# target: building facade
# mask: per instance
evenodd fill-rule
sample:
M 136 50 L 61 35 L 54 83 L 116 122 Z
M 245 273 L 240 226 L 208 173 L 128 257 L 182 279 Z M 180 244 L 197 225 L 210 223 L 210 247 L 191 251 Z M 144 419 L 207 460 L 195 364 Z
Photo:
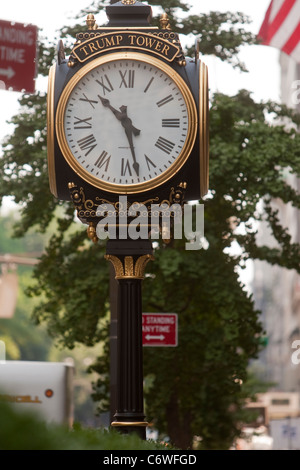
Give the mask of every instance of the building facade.
M 258 375 L 266 381 L 272 383 L 274 389 L 286 391 L 300 391 L 300 352 L 298 363 L 297 349 L 300 349 L 300 277 L 295 271 L 273 266 L 261 261 L 255 261 L 254 266 L 253 291 L 256 306 L 262 313 L 261 319 L 265 329 L 267 338 L 267 345 L 256 365 Z M 280 57 L 281 75 L 281 101 L 289 107 L 300 109 L 300 105 L 297 101 L 297 95 L 300 102 L 300 65 L 286 55 L 281 53 Z M 279 212 L 280 219 L 291 235 L 293 242 L 300 242 L 300 211 L 290 205 L 284 204 L 279 200 L 274 200 L 273 205 Z M 271 246 L 276 246 L 266 226 L 261 225 L 257 242 Z M 287 172 L 286 177 L 292 186 L 300 192 L 300 181 L 292 175 Z

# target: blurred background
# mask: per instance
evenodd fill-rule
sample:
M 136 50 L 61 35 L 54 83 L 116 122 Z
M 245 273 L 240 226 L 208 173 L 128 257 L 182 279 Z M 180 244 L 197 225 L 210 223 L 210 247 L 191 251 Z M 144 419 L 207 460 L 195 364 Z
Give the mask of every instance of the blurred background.
M 290 358 L 295 350 L 294 341 L 300 340 L 300 277 L 296 271 L 274 266 L 262 261 L 248 261 L 246 269 L 239 271 L 242 281 L 253 296 L 256 308 L 261 311 L 261 320 L 265 329 L 265 347 L 257 359 L 252 361 L 251 365 L 257 377 L 272 385 L 267 393 L 259 394 L 258 403 L 250 405 L 259 409 L 259 428 L 264 437 L 259 440 L 260 430 L 256 434 L 256 443 L 250 426 L 244 431 L 251 433 L 251 438 L 241 439 L 238 444 L 240 449 L 253 448 L 260 445 L 266 448 L 300 448 L 300 366 Z M 31 230 L 22 238 L 13 238 L 15 221 L 19 219 L 20 205 L 14 203 L 13 198 L 5 197 L 0 212 L 0 339 L 5 343 L 7 360 L 68 362 L 74 364 L 76 372 L 74 382 L 75 420 L 94 426 L 108 422 L 108 415 L 96 418 L 94 403 L 90 397 L 93 374 L 86 374 L 86 370 L 99 354 L 99 346 L 89 347 L 80 346 L 72 350 L 58 348 L 42 326 L 36 327 L 31 323 L 31 315 L 37 299 L 26 296 L 25 291 L 30 284 L 33 269 L 55 229 L 54 223 L 42 234 Z M 299 52 L 298 60 L 282 52 L 280 48 L 267 45 L 243 45 L 238 55 L 249 71 L 245 73 L 212 55 L 201 57 L 208 67 L 210 94 L 218 92 L 233 96 L 241 89 L 250 90 L 252 99 L 257 102 L 271 100 L 284 104 L 299 111 L 299 101 L 295 100 L 295 90 L 299 87 L 300 73 Z M 76 15 L 86 6 L 81 0 L 68 0 L 43 3 L 37 0 L 13 0 L 1 5 L 0 20 L 37 25 L 40 36 L 55 42 L 60 38 L 59 29 L 67 25 L 72 26 Z M 208 2 L 189 0 L 190 9 L 188 13 L 197 15 L 211 11 L 229 12 L 241 12 L 249 16 L 250 22 L 247 29 L 256 35 L 264 22 L 271 0 L 255 2 L 236 0 L 212 0 Z M 2 139 L 14 132 L 14 124 L 9 120 L 19 112 L 21 92 L 12 90 L 0 89 L 0 157 Z M 274 198 L 273 205 L 279 212 L 280 219 L 289 230 L 293 241 L 300 244 L 300 211 Z M 262 223 L 258 226 L 259 242 L 271 246 L 275 243 L 266 225 Z M 37 76 L 35 90 L 47 92 L 47 77 Z M 300 184 L 295 175 L 286 174 L 290 184 L 299 192 Z M 99 24 L 107 22 L 103 11 L 96 20 Z M 298 49 L 300 37 L 299 28 L 300 13 L 298 0 Z M 190 39 L 182 36 L 182 44 L 188 43 Z M 266 438 L 272 435 L 272 442 Z M 158 7 L 153 6 L 154 13 Z

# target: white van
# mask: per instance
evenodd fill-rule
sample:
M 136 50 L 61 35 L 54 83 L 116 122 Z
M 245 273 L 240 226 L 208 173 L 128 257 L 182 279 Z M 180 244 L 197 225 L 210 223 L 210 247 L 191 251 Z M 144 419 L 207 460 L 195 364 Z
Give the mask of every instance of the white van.
M 74 369 L 73 365 L 66 363 L 19 361 L 0 361 L 0 402 L 9 402 L 15 410 L 22 411 L 22 410 L 37 413 L 39 417 L 47 422 L 72 426 L 74 410 L 73 409 L 73 381 Z

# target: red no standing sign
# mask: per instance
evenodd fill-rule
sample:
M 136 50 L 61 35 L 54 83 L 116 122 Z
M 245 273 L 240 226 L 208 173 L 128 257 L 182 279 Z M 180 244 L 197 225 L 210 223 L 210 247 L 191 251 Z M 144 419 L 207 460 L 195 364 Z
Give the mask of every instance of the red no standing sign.
M 30 93 L 34 93 L 35 89 L 36 63 L 37 47 L 37 27 L 33 25 L 25 25 L 21 23 L 12 23 L 8 21 L 0 20 L 0 88 L 5 89 L 11 89 L 14 91 L 24 91 Z
M 163 346 L 168 347 L 177 346 L 177 314 L 151 313 L 143 313 L 142 318 L 143 346 Z

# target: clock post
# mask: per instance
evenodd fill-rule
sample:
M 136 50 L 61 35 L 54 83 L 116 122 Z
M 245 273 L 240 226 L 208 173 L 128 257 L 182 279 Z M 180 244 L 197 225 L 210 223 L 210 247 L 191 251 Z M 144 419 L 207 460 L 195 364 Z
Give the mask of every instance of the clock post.
M 146 428 L 148 424 L 145 420 L 143 392 L 143 355 L 142 332 L 142 284 L 147 263 L 154 258 L 151 240 L 117 240 L 107 240 L 105 258 L 112 263 L 118 285 L 117 294 L 117 336 L 116 387 L 114 401 L 116 409 L 111 426 L 124 434 L 135 433 L 142 439 L 146 439 Z M 117 10 L 117 5 L 107 10 L 111 27 L 123 25 L 135 20 L 132 14 L 132 9 L 127 13 L 128 9 L 124 10 L 122 5 L 133 5 L 137 2 L 130 0 L 124 0 Z M 150 26 L 148 20 L 151 15 L 151 7 L 139 4 L 139 16 L 136 20 L 135 26 Z M 127 21 L 123 18 L 126 11 L 127 15 Z M 110 4 L 121 3 L 113 0 Z M 138 14 L 137 7 L 135 13 Z
M 116 282 L 117 352 L 111 353 L 111 371 L 116 368 L 115 396 L 112 401 L 115 409 L 111 425 L 123 433 L 136 433 L 143 439 L 147 438 L 143 399 L 142 289 L 147 263 L 153 259 L 153 249 L 150 237 L 154 207 L 178 205 L 182 208 L 185 201 L 201 199 L 208 191 L 208 93 L 207 68 L 199 59 L 198 43 L 193 60 L 184 56 L 178 34 L 171 31 L 167 15 L 162 15 L 159 28 L 151 26 L 152 11 L 150 6 L 136 0 L 112 1 L 106 10 L 109 21 L 105 27 L 98 27 L 93 14 L 87 17 L 87 31 L 78 33 L 70 56 L 66 59 L 62 40 L 57 46 L 57 62 L 51 68 L 49 74 L 47 107 L 48 147 L 48 163 L 50 190 L 57 199 L 73 201 L 79 221 L 87 225 L 88 238 L 97 244 L 100 238 L 99 225 L 107 233 L 108 219 L 112 217 L 114 229 L 106 244 L 106 260 L 110 262 Z M 143 221 L 138 224 L 141 237 L 129 237 L 134 215 L 130 210 L 134 204 L 137 213 L 143 214 Z M 163 218 L 160 214 L 156 226 L 164 238 Z
M 116 412 L 111 425 L 123 433 L 130 433 L 134 432 L 144 439 L 146 438 L 146 427 L 148 423 L 144 421 L 143 383 L 142 306 L 142 282 L 146 265 L 153 257 L 151 240 L 138 240 L 107 240 L 106 259 L 112 263 L 115 271 L 115 276 L 118 282 L 117 334 L 117 378 L 116 401 Z

